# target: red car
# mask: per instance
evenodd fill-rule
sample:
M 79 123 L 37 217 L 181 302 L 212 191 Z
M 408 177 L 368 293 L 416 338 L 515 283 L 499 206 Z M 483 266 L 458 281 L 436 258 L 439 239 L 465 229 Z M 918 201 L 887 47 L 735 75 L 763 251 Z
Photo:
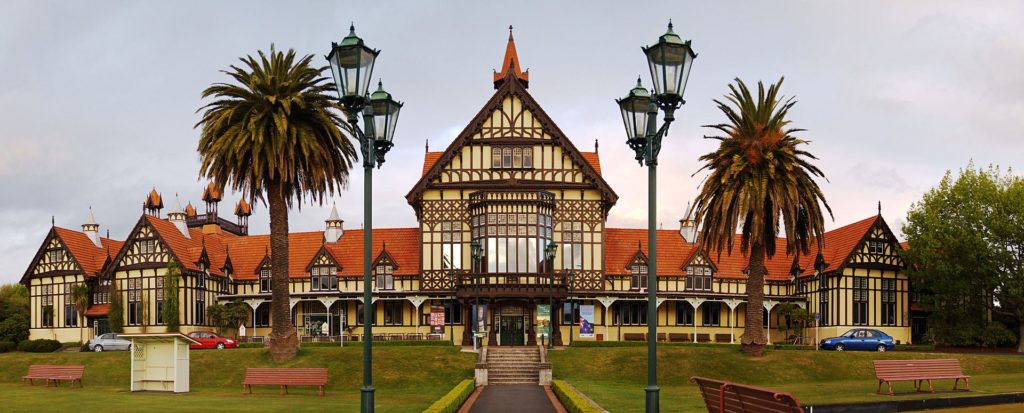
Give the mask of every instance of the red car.
M 238 344 L 237 341 L 227 338 L 221 337 L 212 332 L 196 331 L 188 334 L 189 337 L 200 343 L 198 344 L 192 344 L 188 347 L 191 349 L 213 349 L 238 348 Z

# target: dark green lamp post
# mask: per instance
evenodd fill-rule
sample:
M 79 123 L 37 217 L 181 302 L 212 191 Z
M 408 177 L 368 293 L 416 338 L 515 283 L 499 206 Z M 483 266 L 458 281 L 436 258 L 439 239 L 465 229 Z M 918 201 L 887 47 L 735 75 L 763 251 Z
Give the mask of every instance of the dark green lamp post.
M 363 384 L 361 391 L 361 413 L 370 413 L 374 412 L 374 388 L 372 380 L 372 279 L 371 275 L 372 247 L 372 171 L 375 166 L 380 167 L 384 162 L 385 154 L 391 149 L 395 128 L 402 103 L 395 101 L 378 83 L 378 88 L 372 95 L 368 94 L 369 81 L 379 51 L 366 46 L 361 38 L 356 35 L 352 26 L 348 35 L 339 43 L 332 43 L 332 49 L 326 57 L 330 64 L 340 101 L 355 135 L 361 144 L 364 172 L 364 286 L 363 309 L 364 341 Z M 365 130 L 359 128 L 358 124 L 360 112 L 364 117 Z
M 691 47 L 690 41 L 682 41 L 674 31 L 670 21 L 667 32 L 653 45 L 642 48 L 647 58 L 654 84 L 653 95 L 643 88 L 639 79 L 636 87 L 632 89 L 626 97 L 618 100 L 627 134 L 627 144 L 635 153 L 635 158 L 642 166 L 646 164 L 649 178 L 648 223 L 648 383 L 646 389 L 646 413 L 655 413 L 659 412 L 659 390 L 656 377 L 657 366 L 656 357 L 657 318 L 656 226 L 656 176 L 657 158 L 661 148 L 661 143 L 674 119 L 674 112 L 684 103 L 683 94 L 693 60 L 696 56 Z M 657 117 L 659 109 L 664 111 L 664 123 L 658 128 Z
M 474 270 L 472 275 L 474 280 L 474 286 L 475 296 L 473 310 L 473 317 L 472 317 L 474 333 L 473 337 L 474 347 L 477 347 L 479 320 L 477 320 L 479 309 L 479 281 L 481 263 L 479 262 L 483 255 L 483 250 L 479 240 L 473 240 L 471 243 L 471 256 L 473 260 Z
M 549 286 L 549 325 L 547 337 L 547 346 L 550 350 L 553 346 L 553 333 L 555 312 L 553 306 L 553 287 L 555 275 L 554 266 L 557 246 L 552 239 L 545 247 L 545 256 L 546 256 L 550 273 Z
M 572 299 L 572 290 L 574 278 L 575 273 L 571 271 L 567 274 L 568 278 L 568 289 L 567 293 L 570 304 L 570 316 L 572 320 L 570 326 L 569 346 L 571 346 L 573 342 L 573 326 L 579 321 L 579 317 L 577 315 L 577 311 L 579 307 L 578 302 Z

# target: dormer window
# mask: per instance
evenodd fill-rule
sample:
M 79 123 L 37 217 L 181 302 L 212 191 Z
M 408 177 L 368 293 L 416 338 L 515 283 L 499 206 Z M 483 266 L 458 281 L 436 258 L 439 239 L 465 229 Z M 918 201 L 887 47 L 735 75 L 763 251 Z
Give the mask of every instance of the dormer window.
M 271 282 L 271 271 L 268 267 L 260 270 L 259 278 L 260 286 L 260 292 L 264 293 L 271 292 L 272 285 Z
M 630 271 L 630 289 L 634 290 L 645 289 L 648 285 L 648 267 L 646 263 L 638 259 L 629 267 Z
M 333 291 L 337 290 L 338 283 L 336 266 L 315 266 L 310 269 L 311 275 L 311 289 L 314 291 Z
M 702 266 L 688 266 L 686 270 L 687 275 L 685 286 L 686 290 L 701 291 L 708 291 L 712 290 L 712 271 L 710 267 Z
M 376 288 L 379 290 L 394 290 L 394 277 L 393 272 L 394 266 L 386 262 L 380 262 L 375 268 L 375 272 Z

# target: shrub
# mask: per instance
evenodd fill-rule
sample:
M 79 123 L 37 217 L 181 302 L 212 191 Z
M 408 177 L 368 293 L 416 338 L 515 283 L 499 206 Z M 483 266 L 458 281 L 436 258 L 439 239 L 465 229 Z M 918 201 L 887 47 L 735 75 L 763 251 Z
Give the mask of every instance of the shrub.
M 472 379 L 465 379 L 457 385 L 449 392 L 426 409 L 422 413 L 452 413 L 457 412 L 462 403 L 472 394 L 475 389 L 475 381 Z
M 997 322 L 991 322 L 982 330 L 978 340 L 979 345 L 987 347 L 993 347 L 1011 345 L 1017 343 L 1017 336 L 1001 323 Z
M 0 341 L 0 353 L 5 353 L 7 352 L 14 351 L 17 347 L 15 343 L 8 341 Z
M 553 380 L 551 388 L 568 412 L 573 413 L 603 413 L 604 410 L 595 405 L 563 380 Z
M 28 312 L 18 312 L 16 313 L 10 313 L 8 317 L 0 322 L 0 340 L 17 343 L 28 339 L 30 325 Z
M 53 352 L 63 348 L 59 341 L 47 339 L 39 339 L 37 340 L 26 340 L 19 343 L 17 347 L 19 351 L 27 352 L 42 353 Z

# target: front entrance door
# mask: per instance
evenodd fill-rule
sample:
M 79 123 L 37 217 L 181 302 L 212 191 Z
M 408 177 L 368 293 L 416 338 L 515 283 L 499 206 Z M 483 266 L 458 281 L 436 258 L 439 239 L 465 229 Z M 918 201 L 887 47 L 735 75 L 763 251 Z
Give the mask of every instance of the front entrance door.
M 500 345 L 524 345 L 524 316 L 501 316 L 500 335 Z

